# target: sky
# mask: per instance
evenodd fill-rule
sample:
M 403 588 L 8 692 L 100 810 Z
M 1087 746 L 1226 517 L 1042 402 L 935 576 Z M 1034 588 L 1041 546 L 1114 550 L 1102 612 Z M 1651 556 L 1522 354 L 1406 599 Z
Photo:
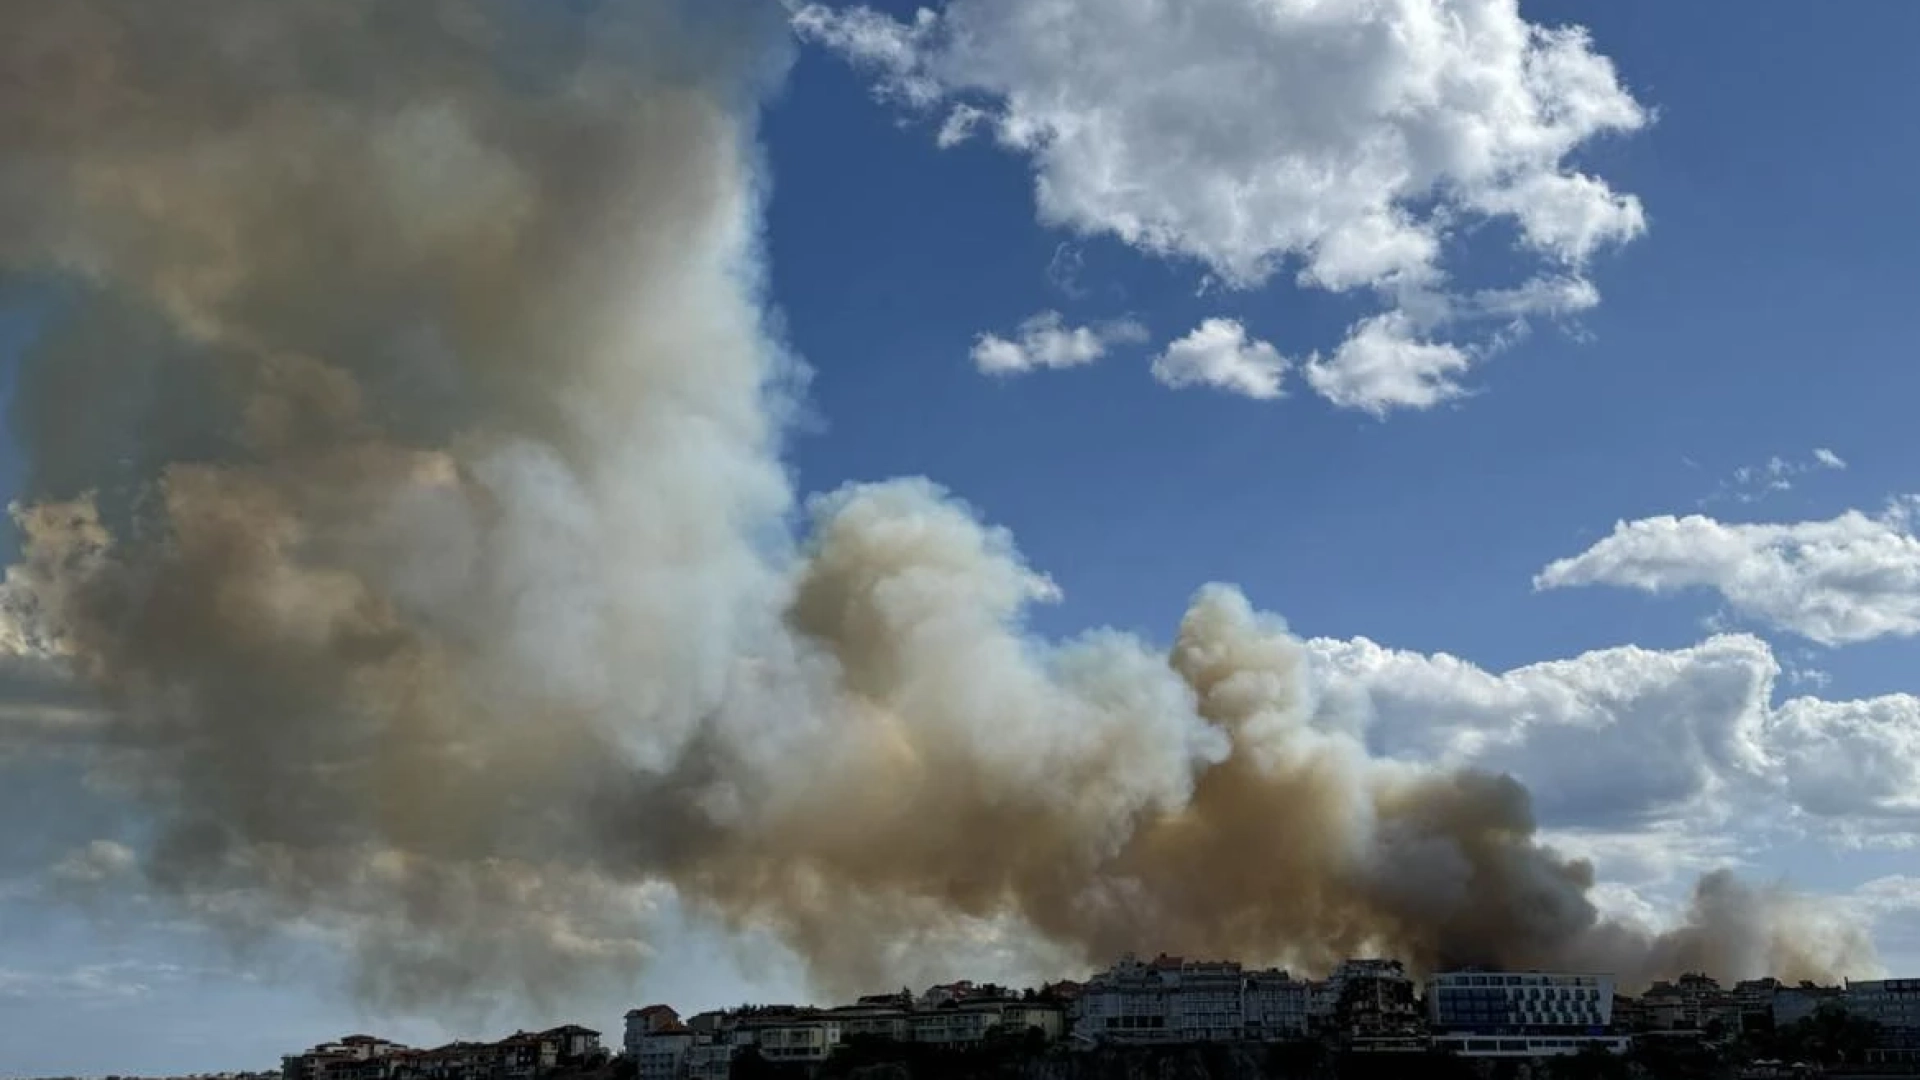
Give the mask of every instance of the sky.
M 809 378 L 782 459 L 802 495 L 890 477 L 925 476 L 1007 532 L 1057 594 L 1029 614 L 1027 631 L 1049 640 L 1108 626 L 1165 644 L 1199 585 L 1230 581 L 1304 639 L 1316 671 L 1365 710 L 1368 748 L 1390 759 L 1478 763 L 1526 781 L 1549 840 L 1595 862 L 1603 908 L 1657 922 L 1677 912 L 1695 875 L 1725 865 L 1871 927 L 1885 971 L 1920 974 L 1920 702 L 1913 676 L 1920 623 L 1920 484 L 1909 445 L 1920 371 L 1911 361 L 1907 260 L 1920 240 L 1907 180 L 1920 165 L 1904 63 L 1920 8 L 1886 3 L 1834 12 L 1803 4 L 1521 3 L 1520 19 L 1544 29 L 1521 66 L 1496 2 L 1285 5 L 1284 26 L 1259 25 L 1252 0 L 1204 0 L 1171 29 L 1155 4 L 953 0 L 917 17 L 915 3 L 794 5 L 792 63 L 759 111 L 766 305 Z M 339 958 L 295 929 L 237 951 L 158 901 L 102 913 L 77 890 L 125 849 L 90 845 L 124 809 L 69 762 L 0 757 L 0 1076 L 270 1067 L 280 1054 L 356 1028 L 424 1042 L 503 1026 L 455 1015 L 372 1012 L 343 993 Z M 808 994 L 799 961 L 763 935 L 732 940 L 681 920 L 622 998 L 563 1003 L 525 1023 L 574 1018 L 614 1035 L 624 1009 L 654 998 L 694 1007 Z M 0 348 L 15 353 L 34 335 L 35 298 L 13 291 Z M 1369 6 L 1392 9 L 1401 37 L 1356 32 L 1343 19 Z M 1459 37 L 1437 31 L 1446 12 L 1489 20 Z

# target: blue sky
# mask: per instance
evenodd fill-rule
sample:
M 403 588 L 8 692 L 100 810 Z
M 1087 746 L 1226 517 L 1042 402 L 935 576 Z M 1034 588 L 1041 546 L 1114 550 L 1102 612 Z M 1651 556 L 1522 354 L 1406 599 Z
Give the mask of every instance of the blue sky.
M 1911 874 L 1920 750 L 1914 679 L 1920 572 L 1910 525 L 1888 502 L 1920 489 L 1911 448 L 1912 403 L 1920 398 L 1908 311 L 1920 222 L 1909 206 L 1920 146 L 1906 91 L 1920 8 L 1892 3 L 1830 9 L 1770 0 L 1730 8 L 1624 0 L 1617 3 L 1523 2 L 1527 21 L 1582 24 L 1648 122 L 1581 141 L 1564 163 L 1640 200 L 1645 228 L 1575 260 L 1600 300 L 1566 321 L 1534 315 L 1529 333 L 1465 372 L 1462 395 L 1426 407 L 1342 408 L 1304 382 L 1302 357 L 1337 349 L 1353 324 L 1396 303 L 1366 286 L 1338 293 L 1293 282 L 1297 261 L 1249 288 L 1223 287 L 1206 259 L 1039 219 L 1035 156 L 982 130 L 954 146 L 935 139 L 953 103 L 1004 107 L 937 38 L 914 45 L 938 85 L 925 108 L 885 95 L 888 71 L 847 37 L 810 33 L 761 118 L 770 299 L 788 344 L 810 367 L 807 414 L 784 453 L 801 494 L 898 476 L 927 476 L 1006 530 L 1062 595 L 1032 612 L 1030 631 L 1054 639 L 1109 625 L 1166 643 L 1197 586 L 1228 581 L 1311 640 L 1326 671 L 1372 703 L 1371 745 L 1391 757 L 1465 753 L 1439 729 L 1494 731 L 1517 715 L 1552 717 L 1565 685 L 1612 686 L 1677 675 L 1607 716 L 1647 730 L 1598 767 L 1650 768 L 1675 728 L 1755 725 L 1780 734 L 1753 792 L 1703 750 L 1699 776 L 1641 804 L 1541 810 L 1550 834 L 1595 857 L 1617 911 L 1670 913 L 1694 872 L 1728 861 L 1758 880 L 1782 880 L 1875 924 L 1882 963 L 1897 974 L 1920 972 L 1920 883 Z M 280 1053 L 361 1026 L 420 1040 L 478 1032 L 460 1018 L 365 1016 L 341 994 L 338 964 L 302 944 L 235 956 L 159 910 L 100 914 L 47 900 L 46 870 L 97 835 L 96 821 L 69 808 L 79 776 L 28 758 L 0 758 L 0 820 L 0 882 L 0 1075 L 262 1067 Z M 554 1009 L 614 1033 L 620 1012 L 644 996 L 701 1006 L 805 992 L 793 959 L 729 949 L 700 927 L 667 947 L 627 996 Z M 1155 380 L 1152 361 L 1207 319 L 1228 318 L 1292 363 L 1278 400 Z M 983 333 L 1015 339 L 1023 320 L 1049 310 L 1068 328 L 1136 321 L 1094 361 L 1009 375 L 983 374 L 972 354 Z M 1445 292 L 1518 285 L 1541 265 L 1506 219 L 1444 234 Z M 1630 645 L 1659 654 L 1703 645 L 1719 633 L 1743 673 L 1778 664 L 1762 719 L 1716 696 L 1724 681 L 1687 685 L 1692 661 L 1585 653 Z M 1566 745 L 1518 736 L 1501 758 L 1537 791 L 1576 787 Z M 1436 653 L 1463 659 L 1485 679 L 1430 678 Z M 1509 685 L 1500 674 L 1553 660 L 1582 666 Z M 1432 335 L 1484 345 L 1488 326 L 1439 324 Z M 872 8 L 908 26 L 915 4 L 878 2 Z M 1662 515 L 1707 517 L 1676 541 Z M 1003 80 L 1093 76 L 1021 69 Z M 1770 710 L 1802 695 L 1817 701 L 1789 717 Z M 1361 655 L 1361 637 L 1394 653 Z M 1835 803 L 1835 782 L 1863 793 Z M 1220 86 L 1222 117 L 1240 107 Z
M 987 144 L 943 149 L 868 100 L 869 81 L 822 52 L 805 52 L 767 123 L 776 192 L 769 221 L 775 283 L 796 344 L 816 370 L 811 395 L 828 431 L 795 442 L 804 487 L 911 472 L 931 475 L 1010 528 L 1033 561 L 1060 579 L 1072 602 L 1044 616 L 1048 631 L 1108 623 L 1161 633 L 1198 580 L 1238 581 L 1309 633 L 1358 634 L 1505 666 L 1623 641 L 1673 645 L 1693 639 L 1709 604 L 1656 604 L 1601 594 L 1533 597 L 1531 575 L 1625 517 L 1689 511 L 1737 468 L 1831 444 L 1851 465 L 1741 514 L 1815 518 L 1910 487 L 1898 449 L 1904 396 L 1920 378 L 1898 364 L 1900 265 L 1920 225 L 1899 211 L 1899 166 L 1916 152 L 1893 119 L 1899 97 L 1886 24 L 1920 18 L 1893 8 L 1845 22 L 1763 5 L 1735 20 L 1713 12 L 1537 4 L 1525 10 L 1540 22 L 1579 18 L 1659 120 L 1643 134 L 1606 141 L 1586 156 L 1615 187 L 1641 196 L 1651 221 L 1647 234 L 1597 262 L 1603 304 L 1581 317 L 1589 342 L 1545 330 L 1476 374 L 1476 399 L 1383 423 L 1297 397 L 1271 405 L 1200 393 L 1170 394 L 1147 375 L 1149 345 L 1086 368 L 1003 383 L 980 378 L 965 353 L 974 335 L 1054 307 L 1081 321 L 1134 310 L 1165 340 L 1223 312 L 1296 351 L 1338 340 L 1344 306 L 1282 284 L 1224 297 L 1196 297 L 1196 269 L 1145 257 L 1118 242 L 1034 227 L 1030 167 Z M 1084 252 L 1085 301 L 1060 294 L 1045 274 L 1059 243 Z M 1862 691 L 1902 688 L 1864 666 Z

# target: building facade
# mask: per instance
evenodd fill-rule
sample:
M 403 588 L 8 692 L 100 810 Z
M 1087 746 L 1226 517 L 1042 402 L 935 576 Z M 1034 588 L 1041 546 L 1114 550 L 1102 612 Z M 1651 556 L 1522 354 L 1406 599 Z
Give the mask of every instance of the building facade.
M 636 1050 L 628 1051 L 635 1064 L 637 1080 L 675 1080 L 685 1074 L 685 1062 L 696 1041 L 696 1037 L 692 1031 L 682 1026 L 672 1029 L 662 1029 L 647 1033 L 639 1039 Z
M 1177 972 L 1169 969 L 1164 957 L 1150 965 L 1127 955 L 1107 971 L 1094 976 L 1084 984 L 1076 1003 L 1075 1036 L 1083 1041 L 1154 1042 L 1173 1041 L 1173 997 L 1178 993 Z
M 1878 1025 L 1877 1045 L 1868 1051 L 1868 1063 L 1885 1066 L 1920 1066 L 1920 978 L 1849 981 L 1838 999 L 1849 1013 Z
M 1001 1011 L 998 1007 L 978 1005 L 957 1006 L 950 1001 L 947 1005 L 912 1013 L 908 1019 L 909 1036 L 913 1042 L 949 1048 L 972 1046 L 985 1042 L 989 1032 L 1001 1024 Z
M 1700 973 L 1686 973 L 1673 982 L 1656 981 L 1640 999 L 1650 1029 L 1664 1031 L 1721 1029 L 1735 1034 L 1742 1029 L 1742 1003 L 1734 994 L 1723 989 L 1715 979 Z
M 1407 1050 L 1417 1048 L 1428 1027 L 1418 1004 L 1416 987 L 1398 960 L 1354 959 L 1341 963 L 1327 981 L 1326 992 L 1317 999 L 1318 1018 L 1323 1028 L 1339 1036 L 1355 1049 Z
M 653 1033 L 681 1026 L 677 1012 L 668 1005 L 655 1004 L 630 1010 L 624 1016 L 623 1050 L 628 1057 L 637 1059 L 643 1052 L 644 1040 Z
M 842 1040 L 842 1029 L 839 1021 L 829 1018 L 807 1018 L 754 1026 L 753 1041 L 762 1057 L 772 1063 L 815 1065 L 825 1062 Z
M 835 1008 L 830 1013 L 841 1023 L 842 1037 L 849 1040 L 863 1038 L 899 1042 L 910 1041 L 912 1037 L 909 1008 L 901 1006 L 854 1005 Z
M 1130 956 L 1081 985 L 1074 1003 L 1073 1037 L 1079 1042 L 1180 1043 L 1298 1038 L 1306 1034 L 1317 987 L 1276 970 L 1246 972 L 1238 963 L 1189 961 L 1164 955 L 1146 963 Z
M 1804 984 L 1792 987 L 1783 986 L 1775 992 L 1771 1005 L 1772 1022 L 1776 1028 L 1789 1026 L 1812 1017 L 1824 1007 L 1844 1006 L 1844 991 L 1839 988 Z
M 1595 1047 L 1623 1053 L 1629 1038 L 1611 1031 L 1615 979 L 1605 974 L 1465 971 L 1435 974 L 1426 984 L 1427 1021 L 1435 1048 L 1472 1056 L 1557 1056 Z
M 685 1058 L 685 1075 L 688 1080 L 730 1080 L 733 1060 L 739 1048 L 735 1043 L 723 1041 L 711 1041 L 692 1045 Z
M 1877 1024 L 1887 1033 L 1920 1035 L 1920 978 L 1848 981 L 1840 998 L 1848 1012 Z
M 1243 985 L 1243 1025 L 1245 1037 L 1256 1040 L 1278 1040 L 1304 1038 L 1309 1034 L 1310 1017 L 1315 1000 L 1315 983 L 1294 979 L 1285 971 L 1269 970 L 1246 973 Z

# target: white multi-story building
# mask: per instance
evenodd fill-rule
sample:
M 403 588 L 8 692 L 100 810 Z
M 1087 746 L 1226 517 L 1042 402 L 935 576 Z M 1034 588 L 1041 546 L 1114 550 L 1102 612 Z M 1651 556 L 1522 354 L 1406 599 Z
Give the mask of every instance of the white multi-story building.
M 628 1052 L 635 1062 L 637 1080 L 677 1080 L 685 1075 L 685 1061 L 699 1039 L 694 1032 L 682 1025 L 658 1029 L 643 1035 L 639 1040 L 637 1052 Z
M 655 1032 L 680 1026 L 678 1014 L 673 1008 L 662 1003 L 629 1010 L 624 1017 L 623 1050 L 627 1057 L 637 1060 L 643 1051 L 646 1037 Z
M 1301 1038 L 1307 1036 L 1315 998 L 1316 984 L 1291 978 L 1285 970 L 1247 972 L 1244 982 L 1243 1012 L 1245 1037 L 1261 1040 Z
M 1076 1004 L 1075 1036 L 1085 1041 L 1166 1042 L 1176 1040 L 1175 997 L 1179 994 L 1179 961 L 1163 956 L 1148 964 L 1128 954 L 1108 970 L 1092 977 L 1083 987 Z
M 1184 962 L 1178 966 L 1174 993 L 1171 997 L 1170 1026 L 1176 1040 L 1183 1042 L 1230 1041 L 1244 1037 L 1244 974 L 1240 964 L 1227 962 Z
M 1128 956 L 1084 985 L 1076 1003 L 1075 1037 L 1081 1041 L 1154 1042 L 1194 1042 L 1292 1038 L 1306 1034 L 1314 984 L 1292 979 L 1281 971 L 1245 972 L 1237 962 L 1188 962 L 1163 955 L 1148 963 Z
M 945 1047 L 969 1046 L 984 1042 L 988 1032 L 1001 1023 L 1001 1008 L 991 1005 L 949 1006 L 917 1011 L 909 1016 L 909 1028 L 913 1042 Z
M 1434 1047 L 1472 1056 L 1515 1056 L 1538 1057 L 1572 1054 L 1593 1046 L 1619 1053 L 1627 1049 L 1628 1037 L 1610 1034 L 1615 982 L 1609 974 L 1462 971 L 1436 974 L 1426 982 L 1428 1019 Z
M 303 1054 L 283 1056 L 282 1077 L 287 1080 L 367 1080 L 388 1075 L 393 1058 L 407 1050 L 402 1044 L 368 1035 L 349 1035 L 336 1042 L 317 1045 Z
M 770 1062 L 812 1064 L 824 1062 L 841 1042 L 842 1030 L 839 1020 L 827 1018 L 807 1018 L 755 1026 L 753 1030 L 754 1040 L 762 1056 Z
M 1036 1029 L 1046 1041 L 1051 1042 L 1060 1039 L 1064 1032 L 1064 1011 L 1058 1004 L 1039 1001 L 1008 1002 L 1002 1007 L 1000 1021 L 1003 1028 L 1012 1034 L 1023 1034 Z
M 856 1005 L 834 1008 L 830 1013 L 840 1022 L 843 1039 L 872 1038 L 901 1042 L 908 1041 L 912 1038 L 909 1012 L 905 1007 Z
M 697 1043 L 690 1047 L 684 1060 L 685 1076 L 688 1080 L 730 1080 L 733 1059 L 739 1048 L 735 1043 L 724 1039 Z

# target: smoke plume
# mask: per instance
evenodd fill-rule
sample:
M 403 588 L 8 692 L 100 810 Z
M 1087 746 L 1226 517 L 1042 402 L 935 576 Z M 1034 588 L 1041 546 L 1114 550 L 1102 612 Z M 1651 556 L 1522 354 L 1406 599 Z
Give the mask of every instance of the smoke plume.
M 1588 898 L 1592 871 L 1537 842 L 1527 792 L 1511 778 L 1378 762 L 1314 685 L 1298 640 L 1229 587 L 1202 588 L 1166 650 L 1116 632 L 1037 642 L 1022 618 L 1053 586 L 960 502 L 919 480 L 855 486 L 799 504 L 779 458 L 802 373 L 769 332 L 760 294 L 754 111 L 781 66 L 780 11 L 744 3 L 308 0 L 0 0 L 0 278 L 41 324 L 19 367 L 9 425 L 30 467 L 15 510 L 22 551 L 5 584 L 12 656 L 58 664 L 101 702 L 98 719 L 37 720 L 140 804 L 152 829 L 137 872 L 200 919 L 247 934 L 299 922 L 347 944 L 362 994 L 385 1003 L 436 1005 L 513 989 L 536 995 L 645 963 L 649 914 L 668 896 L 739 928 L 770 928 L 796 949 L 827 993 L 895 986 L 989 934 L 1038 967 L 1164 949 L 1321 969 L 1347 954 L 1393 952 L 1414 962 L 1604 967 L 1631 981 L 1690 967 L 1814 976 L 1860 959 L 1860 937 L 1814 938 L 1792 901 L 1718 877 L 1704 881 L 1688 927 L 1660 938 L 1602 920 Z

